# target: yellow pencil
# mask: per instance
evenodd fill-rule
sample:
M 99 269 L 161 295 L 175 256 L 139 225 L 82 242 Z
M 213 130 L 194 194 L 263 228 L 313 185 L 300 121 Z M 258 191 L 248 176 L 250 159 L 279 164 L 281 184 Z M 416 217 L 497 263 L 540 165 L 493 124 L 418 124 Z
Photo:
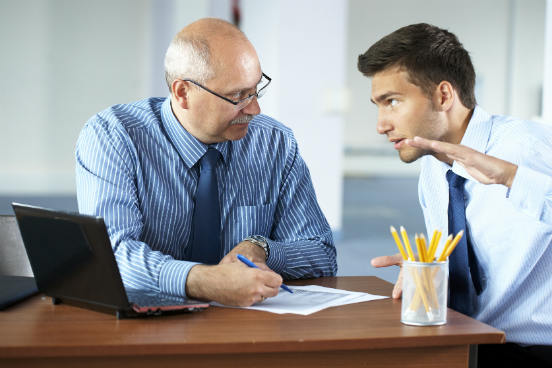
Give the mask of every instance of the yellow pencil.
M 409 257 L 409 260 L 414 261 L 415 261 L 414 253 L 413 252 L 409 241 L 408 236 L 404 227 L 402 225 L 400 228 L 401 235 Z
M 427 290 L 429 291 L 430 303 L 433 307 L 438 308 L 438 303 L 437 296 L 434 285 L 433 280 L 433 275 L 429 270 L 424 268 L 423 271 L 424 282 L 426 283 Z M 430 263 L 434 260 L 430 255 L 428 249 L 426 245 L 426 240 L 424 234 L 420 234 L 420 239 L 421 247 L 424 254 L 424 258 L 426 263 Z
M 424 255 L 422 251 L 420 238 L 419 237 L 417 233 L 415 235 L 415 241 L 416 247 L 418 254 L 418 261 L 420 262 L 424 262 Z
M 439 230 L 435 230 L 432 239 L 428 253 L 429 255 L 429 262 L 433 262 L 435 257 L 436 250 L 440 240 L 442 234 Z
M 423 287 L 422 282 L 418 276 L 416 270 L 411 270 L 414 281 L 416 285 L 416 292 L 417 298 L 421 299 L 424 306 L 425 311 L 429 314 L 429 303 Z M 410 260 L 411 262 L 416 260 L 405 228 L 402 225 L 400 228 L 400 232 Z
M 424 234 L 420 234 L 419 239 L 423 255 L 423 262 L 431 262 L 431 260 L 429 258 L 428 249 L 426 245 L 426 240 Z
M 446 258 L 446 251 L 451 242 L 453 238 L 453 236 L 452 234 L 448 236 L 443 248 L 442 252 L 440 256 L 437 261 L 439 262 L 443 262 Z
M 397 230 L 392 226 L 390 226 L 390 231 L 393 238 L 394 239 L 403 259 L 403 260 L 407 260 L 408 257 L 400 240 L 398 236 Z
M 462 229 L 460 232 L 459 231 L 452 242 L 451 242 L 446 251 L 445 258 L 445 259 L 448 258 L 455 248 L 456 246 L 459 242 L 463 235 L 464 231 Z
M 428 250 L 428 254 L 429 256 L 432 249 L 432 248 L 437 236 L 438 230 L 434 230 L 432 236 L 431 236 Z
M 423 305 L 427 315 L 430 316 L 430 309 L 426 294 L 422 284 L 422 282 L 419 278 L 419 276 L 416 269 L 410 269 L 411 273 L 413 277 L 416 287 L 417 294 L 419 294 L 422 300 Z M 414 301 L 414 299 L 410 306 L 408 306 L 412 309 L 412 305 Z M 417 306 L 416 309 L 412 310 L 417 310 Z

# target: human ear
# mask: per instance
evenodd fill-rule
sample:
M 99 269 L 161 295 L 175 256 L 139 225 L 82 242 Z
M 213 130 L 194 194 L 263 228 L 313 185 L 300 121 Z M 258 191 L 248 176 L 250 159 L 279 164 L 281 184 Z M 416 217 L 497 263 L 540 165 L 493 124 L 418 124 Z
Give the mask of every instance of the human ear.
M 188 93 L 190 88 L 189 83 L 181 80 L 176 79 L 172 82 L 171 87 L 172 93 L 177 104 L 183 109 L 188 109 Z
M 437 86 L 435 90 L 434 99 L 434 104 L 439 110 L 444 111 L 448 111 L 452 106 L 455 98 L 455 94 L 454 89 L 450 82 L 446 81 L 441 81 Z

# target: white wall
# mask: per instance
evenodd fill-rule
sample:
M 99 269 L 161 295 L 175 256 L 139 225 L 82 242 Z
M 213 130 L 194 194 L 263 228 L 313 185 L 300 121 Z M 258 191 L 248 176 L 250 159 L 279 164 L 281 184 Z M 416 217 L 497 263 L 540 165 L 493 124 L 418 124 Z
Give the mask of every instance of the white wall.
M 511 44 L 511 81 L 510 98 L 504 112 L 510 115 L 527 119 L 538 119 L 542 117 L 542 96 L 544 81 L 544 70 L 546 10 L 547 6 L 545 0 L 517 0 L 512 2 L 512 23 L 513 35 Z
M 331 0 L 241 0 L 241 28 L 256 48 L 264 72 L 272 78 L 272 82 L 260 103 L 262 113 L 272 116 L 293 129 L 301 154 L 309 168 L 319 203 L 333 230 L 340 231 L 342 223 L 342 186 L 343 118 L 346 106 L 345 85 L 346 61 L 345 56 L 348 2 Z M 211 0 L 211 15 L 231 21 L 231 7 L 229 1 Z
M 542 101 L 543 112 L 542 117 L 545 122 L 552 123 L 552 0 L 546 0 L 546 14 L 545 37 L 545 50 L 543 79 L 544 81 Z
M 348 153 L 345 157 L 345 169 L 348 174 L 393 175 L 416 175 L 418 171 L 417 164 L 406 165 L 397 160 L 397 154 L 384 137 L 376 133 L 376 108 L 369 102 L 370 90 L 370 80 L 362 76 L 356 69 L 358 55 L 364 53 L 374 42 L 398 28 L 412 23 L 427 22 L 449 30 L 457 35 L 464 46 L 470 53 L 477 73 L 476 92 L 477 102 L 490 112 L 514 115 L 523 118 L 533 118 L 540 113 L 540 91 L 542 87 L 544 20 L 545 0 L 466 0 L 462 1 L 446 0 L 428 0 L 422 1 L 396 0 L 391 3 L 374 1 L 350 0 L 350 15 L 348 24 L 347 71 L 347 83 L 351 90 L 351 108 L 346 116 L 345 131 L 345 146 Z
M 75 192 L 74 173 L 74 144 L 85 121 L 95 113 L 115 103 L 123 103 L 147 97 L 168 95 L 163 72 L 163 60 L 166 47 L 178 29 L 196 19 L 208 15 L 209 5 L 207 0 L 182 1 L 174 0 L 20 0 L 16 1 L 0 1 L 0 34 L 2 38 L 2 56 L 0 60 L 0 157 L 0 194 L 70 194 Z
M 347 2 L 331 0 L 281 0 L 277 1 L 261 0 L 243 0 L 242 28 L 257 49 L 264 71 L 274 79 L 260 102 L 263 112 L 276 118 L 294 130 L 301 154 L 309 167 L 320 205 L 332 228 L 338 231 L 341 227 L 342 199 L 342 138 L 344 105 L 341 93 L 345 88 L 346 62 L 345 56 L 346 36 Z
M 74 147 L 78 133 L 87 119 L 98 111 L 116 102 L 124 102 L 145 97 L 149 92 L 144 74 L 147 46 L 144 41 L 147 33 L 147 1 L 126 0 L 120 1 L 99 0 L 92 2 L 65 0 L 48 1 L 38 0 L 0 1 L 0 32 L 2 39 L 2 56 L 0 60 L 0 142 L 0 193 L 74 193 Z
M 168 94 L 163 72 L 163 61 L 165 50 L 175 33 L 185 25 L 201 17 L 216 16 L 229 19 L 230 1 L 226 0 L 100 0 L 96 1 L 72 0 L 22 0 L 11 2 L 0 2 L 0 28 L 4 57 L 0 58 L 0 78 L 4 85 L 0 92 L 0 194 L 74 194 L 74 145 L 82 126 L 90 116 L 112 104 L 123 103 L 151 96 L 163 96 Z M 264 112 L 272 115 L 294 129 L 302 154 L 310 168 L 319 201 L 334 231 L 341 227 L 341 186 L 342 118 L 338 106 L 324 105 L 324 97 L 331 91 L 342 90 L 345 82 L 346 2 L 305 0 L 299 3 L 292 1 L 242 1 L 243 28 L 256 46 L 266 72 L 275 79 L 261 105 Z M 327 41 L 333 45 L 332 54 L 325 55 Z M 332 69 L 331 75 L 321 78 L 326 68 Z M 311 67 L 311 59 L 318 61 Z
M 367 0 L 242 0 L 242 27 L 257 49 L 264 69 L 275 81 L 261 101 L 261 108 L 294 129 L 302 154 L 309 166 L 320 203 L 334 229 L 341 228 L 342 166 L 347 173 L 383 175 L 416 174 L 416 165 L 402 165 L 386 140 L 375 133 L 376 112 L 369 102 L 370 82 L 356 70 L 356 60 L 373 42 L 401 26 L 422 21 L 430 22 L 455 32 L 472 55 L 478 76 L 477 93 L 480 104 L 490 111 L 532 117 L 538 114 L 543 70 L 543 51 L 545 0 L 467 0 L 460 2 L 449 0 L 396 0 L 392 3 Z M 0 62 L 0 194 L 74 194 L 74 145 L 81 127 L 90 116 L 112 104 L 131 101 L 153 95 L 167 95 L 162 68 L 164 51 L 176 31 L 186 24 L 200 17 L 211 15 L 229 18 L 230 0 L 20 0 L 0 2 L 0 32 L 2 51 Z M 343 141 L 348 151 L 362 154 L 343 156 Z

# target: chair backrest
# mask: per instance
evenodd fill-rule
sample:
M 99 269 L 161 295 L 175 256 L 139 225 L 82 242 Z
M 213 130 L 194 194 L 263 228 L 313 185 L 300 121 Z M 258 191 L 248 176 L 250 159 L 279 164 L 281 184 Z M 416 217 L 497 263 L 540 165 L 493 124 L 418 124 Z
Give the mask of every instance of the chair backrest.
M 33 274 L 27 255 L 20 233 L 18 225 L 15 216 L 11 215 L 0 215 L 0 275 L 29 276 L 33 277 Z

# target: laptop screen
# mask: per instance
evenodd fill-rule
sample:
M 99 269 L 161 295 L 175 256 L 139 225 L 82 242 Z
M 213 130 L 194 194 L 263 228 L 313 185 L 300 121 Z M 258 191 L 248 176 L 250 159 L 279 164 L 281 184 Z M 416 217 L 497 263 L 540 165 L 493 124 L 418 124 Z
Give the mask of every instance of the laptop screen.
M 119 317 L 130 317 L 139 314 L 158 314 L 168 311 L 193 311 L 207 308 L 208 304 L 179 297 L 164 295 L 157 292 L 140 290 L 133 293 L 152 304 L 140 305 L 138 300 L 130 300 L 125 290 L 113 252 L 107 230 L 102 218 L 72 213 L 67 213 L 14 203 L 13 206 L 27 253 L 39 290 L 57 301 L 67 301 L 79 306 L 101 310 L 116 311 Z
M 13 204 L 14 209 L 28 256 L 39 290 L 49 296 L 64 299 L 93 303 L 100 305 L 124 309 L 129 306 L 107 233 L 102 218 L 53 211 L 29 206 Z

